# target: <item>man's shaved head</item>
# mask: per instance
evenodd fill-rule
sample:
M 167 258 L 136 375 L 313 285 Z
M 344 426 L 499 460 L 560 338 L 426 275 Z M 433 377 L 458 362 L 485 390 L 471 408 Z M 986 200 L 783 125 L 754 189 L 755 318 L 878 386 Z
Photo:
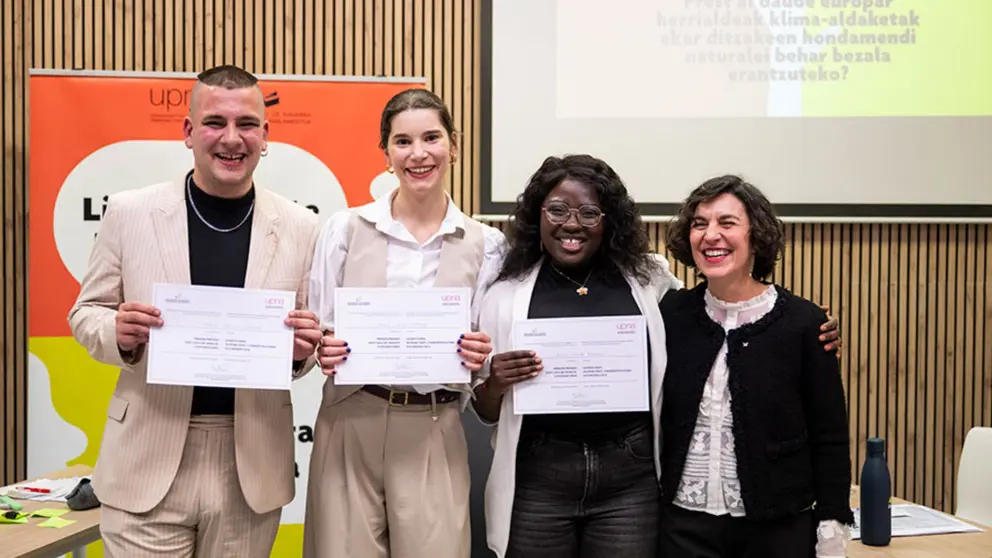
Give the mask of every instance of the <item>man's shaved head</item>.
M 204 71 L 197 75 L 197 80 L 192 89 L 189 107 L 191 115 L 197 105 L 196 98 L 203 86 L 218 87 L 232 90 L 253 87 L 258 89 L 259 97 L 263 97 L 256 76 L 243 69 L 233 65 L 220 65 Z

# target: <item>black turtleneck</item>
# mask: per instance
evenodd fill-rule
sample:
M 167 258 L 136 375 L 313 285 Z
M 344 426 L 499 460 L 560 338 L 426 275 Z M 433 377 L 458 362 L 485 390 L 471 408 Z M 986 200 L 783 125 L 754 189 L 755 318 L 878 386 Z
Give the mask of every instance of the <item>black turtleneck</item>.
M 613 316 L 641 315 L 629 285 L 619 270 L 611 264 L 597 266 L 591 273 L 586 269 L 556 270 L 547 259 L 538 273 L 531 299 L 528 316 L 532 319 L 547 318 Z M 556 437 L 584 441 L 614 435 L 644 424 L 651 425 L 650 412 L 591 413 L 527 415 L 523 419 L 522 436 L 548 434 Z M 584 282 L 589 294 L 581 297 L 575 290 Z
M 252 207 L 255 195 L 254 187 L 243 197 L 232 199 L 216 197 L 206 193 L 197 186 L 190 176 L 188 180 L 186 200 L 191 284 L 243 288 L 245 280 L 250 242 L 252 217 L 245 218 Z M 232 388 L 194 387 L 191 415 L 219 414 L 233 414 L 235 393 Z M 204 221 L 219 229 L 229 229 L 238 225 L 244 223 L 232 232 L 218 232 L 207 226 Z

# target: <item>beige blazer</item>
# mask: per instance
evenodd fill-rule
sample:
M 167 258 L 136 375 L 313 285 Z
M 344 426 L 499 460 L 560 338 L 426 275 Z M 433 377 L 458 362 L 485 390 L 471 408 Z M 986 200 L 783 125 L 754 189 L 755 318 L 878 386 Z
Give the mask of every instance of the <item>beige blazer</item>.
M 492 440 L 494 453 L 485 490 L 485 509 L 488 547 L 500 558 L 505 556 L 509 537 L 515 487 L 517 449 L 523 417 L 514 413 L 512 389 L 504 396 L 497 425 Z M 653 420 L 654 432 L 658 432 L 662 399 L 662 388 L 667 361 L 664 325 L 658 304 L 669 289 L 680 289 L 684 285 L 670 272 L 667 260 L 657 255 L 661 269 L 648 285 L 641 285 L 634 278 L 626 277 L 635 301 L 646 321 L 651 355 L 650 372 L 650 407 Z M 485 294 L 479 309 L 479 329 L 491 335 L 494 354 L 515 349 L 511 338 L 514 322 L 526 320 L 537 275 L 541 267 L 540 263 L 519 279 L 497 282 Z M 657 473 L 660 477 L 660 446 L 655 435 L 654 457 Z M 488 363 L 480 372 L 481 379 L 489 376 Z
M 93 478 L 94 489 L 103 503 L 135 514 L 149 511 L 163 499 L 172 484 L 182 456 L 190 417 L 193 387 L 147 385 L 145 352 L 140 348 L 132 358 L 123 358 L 116 345 L 115 324 L 116 309 L 124 301 L 152 302 L 152 283 L 190 284 L 190 279 L 184 179 L 111 195 L 78 297 L 67 318 L 74 337 L 96 361 L 122 368 L 108 407 L 108 417 Z M 295 496 L 295 471 L 292 403 L 288 390 L 237 390 L 234 420 L 237 471 L 248 505 L 259 514 L 287 505 Z M 257 188 L 245 287 L 287 290 L 297 292 L 296 308 L 307 309 L 308 276 L 318 227 L 314 213 L 268 190 Z M 299 378 L 314 366 L 312 358 L 295 374 Z

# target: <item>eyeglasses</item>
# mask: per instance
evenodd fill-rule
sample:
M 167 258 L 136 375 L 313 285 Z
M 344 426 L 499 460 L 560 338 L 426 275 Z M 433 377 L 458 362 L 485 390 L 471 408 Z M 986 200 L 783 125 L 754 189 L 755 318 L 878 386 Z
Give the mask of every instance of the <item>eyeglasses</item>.
M 560 225 L 567 223 L 574 213 L 577 218 L 577 222 L 582 226 L 588 228 L 597 226 L 602 220 L 605 215 L 601 209 L 597 206 L 588 204 L 580 206 L 578 209 L 571 208 L 566 204 L 562 202 L 551 202 L 542 207 L 547 219 L 551 224 Z

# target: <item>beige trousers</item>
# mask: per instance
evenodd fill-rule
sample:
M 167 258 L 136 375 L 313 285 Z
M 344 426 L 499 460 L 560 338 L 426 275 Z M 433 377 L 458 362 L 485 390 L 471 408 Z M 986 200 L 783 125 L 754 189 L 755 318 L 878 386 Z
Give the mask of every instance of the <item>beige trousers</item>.
M 204 416 L 192 418 L 177 476 L 164 499 L 151 512 L 136 514 L 102 505 L 100 530 L 106 556 L 113 558 L 167 557 L 172 558 L 260 558 L 269 556 L 279 527 L 280 509 L 261 515 L 255 513 L 245 501 L 239 482 L 235 461 L 233 416 Z
M 467 449 L 458 402 L 436 405 L 436 413 L 427 405 L 390 406 L 385 400 L 359 390 L 335 405 L 321 407 L 315 428 L 315 439 L 311 456 L 304 536 L 304 558 L 468 558 L 470 554 L 470 486 Z

